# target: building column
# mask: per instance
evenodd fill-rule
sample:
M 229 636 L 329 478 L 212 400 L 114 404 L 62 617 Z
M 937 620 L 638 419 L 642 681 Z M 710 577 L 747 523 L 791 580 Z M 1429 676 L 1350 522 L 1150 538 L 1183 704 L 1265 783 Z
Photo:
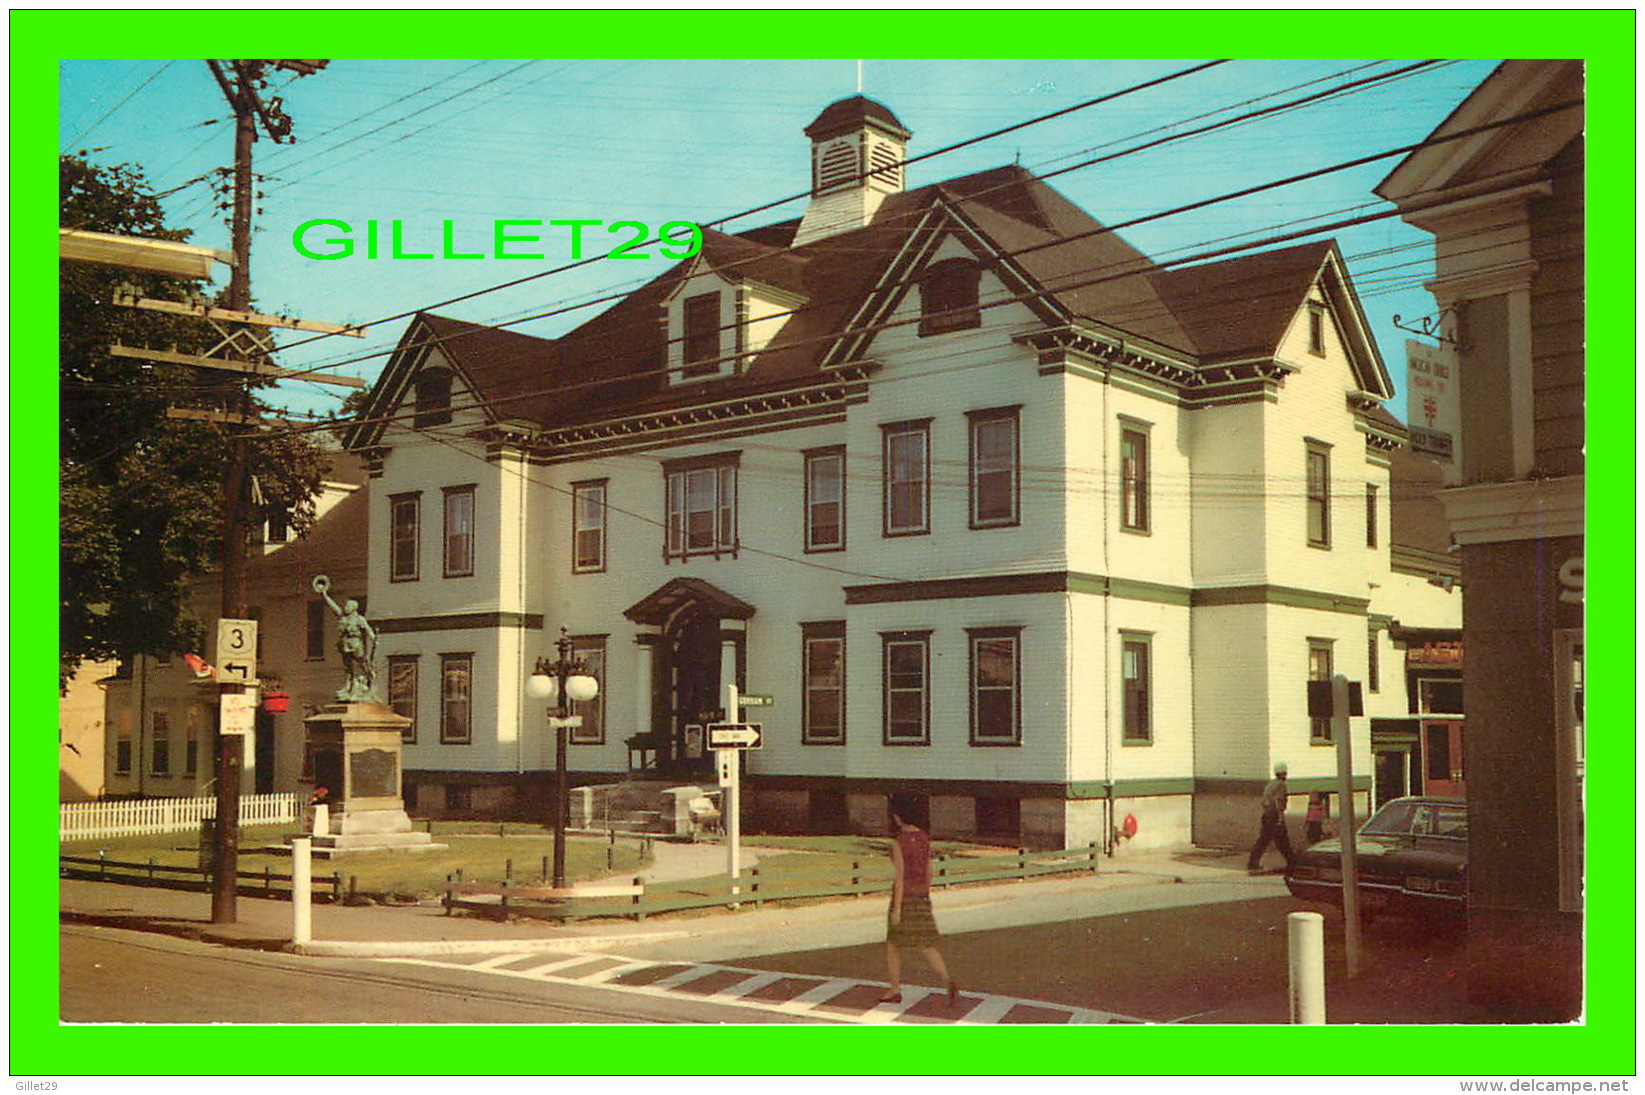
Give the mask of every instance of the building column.
M 642 632 L 634 637 L 637 648 L 636 668 L 633 687 L 634 709 L 633 724 L 635 733 L 644 734 L 654 730 L 655 658 L 655 646 L 662 641 L 662 635 Z
M 746 684 L 742 668 L 745 664 L 746 638 L 746 622 L 734 620 L 722 620 L 720 635 L 721 646 L 720 697 L 723 702 L 726 686 L 736 684 L 741 690 Z M 727 721 L 738 721 L 739 712 L 726 711 Z

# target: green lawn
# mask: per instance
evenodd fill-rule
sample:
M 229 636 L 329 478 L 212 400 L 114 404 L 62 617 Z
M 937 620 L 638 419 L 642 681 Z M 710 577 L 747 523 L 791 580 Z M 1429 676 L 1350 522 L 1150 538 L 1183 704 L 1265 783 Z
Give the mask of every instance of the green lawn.
M 334 860 L 314 859 L 313 872 L 318 880 L 340 871 L 346 892 L 351 886 L 360 894 L 391 894 L 426 897 L 440 893 L 448 873 L 460 870 L 468 881 L 495 881 L 504 878 L 512 862 L 512 876 L 517 882 L 539 882 L 552 855 L 552 836 L 538 826 L 510 825 L 499 838 L 497 825 L 435 824 L 434 840 L 450 847 L 436 852 L 351 854 Z M 60 851 L 65 855 L 95 857 L 100 849 L 111 861 L 195 866 L 199 857 L 198 832 L 63 843 Z M 633 843 L 609 844 L 605 838 L 570 838 L 566 848 L 566 876 L 573 881 L 634 872 L 650 861 Z M 265 850 L 282 843 L 291 830 L 287 826 L 243 828 L 240 838 L 239 871 L 256 873 L 267 867 L 273 873 L 290 874 L 290 856 Z

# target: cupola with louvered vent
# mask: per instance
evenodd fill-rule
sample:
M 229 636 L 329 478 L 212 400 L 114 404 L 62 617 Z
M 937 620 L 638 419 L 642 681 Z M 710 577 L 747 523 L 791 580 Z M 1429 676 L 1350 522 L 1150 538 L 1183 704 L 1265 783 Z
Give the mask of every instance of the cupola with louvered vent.
M 865 226 L 871 219 L 886 195 L 903 191 L 906 145 L 911 135 L 885 105 L 860 95 L 831 103 L 805 131 L 812 143 L 812 196 L 794 241 L 797 247 L 840 232 Z

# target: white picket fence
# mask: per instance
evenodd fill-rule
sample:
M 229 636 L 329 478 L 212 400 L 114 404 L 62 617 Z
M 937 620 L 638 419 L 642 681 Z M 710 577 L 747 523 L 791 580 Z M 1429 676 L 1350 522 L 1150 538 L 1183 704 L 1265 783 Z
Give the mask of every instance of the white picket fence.
M 64 804 L 60 806 L 60 841 L 72 841 L 144 834 L 189 831 L 198 828 L 202 819 L 216 817 L 215 797 L 198 797 L 136 801 Z M 242 826 L 294 823 L 298 818 L 298 796 L 293 793 L 241 796 L 239 808 L 239 819 Z

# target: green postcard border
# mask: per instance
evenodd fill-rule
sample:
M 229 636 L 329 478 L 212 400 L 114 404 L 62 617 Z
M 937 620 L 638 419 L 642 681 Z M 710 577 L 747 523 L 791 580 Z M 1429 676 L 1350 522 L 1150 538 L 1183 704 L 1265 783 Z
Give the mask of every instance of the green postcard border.
M 817 19 L 871 21 L 876 39 L 925 57 L 1034 57 L 1116 47 L 1153 56 L 1402 56 L 1426 46 L 1445 56 L 1581 56 L 1589 60 L 1589 225 L 1589 360 L 1606 362 L 1607 398 L 1589 405 L 1591 505 L 1587 548 L 1590 705 L 1604 716 L 1590 718 L 1588 1016 L 1572 1027 L 1298 1028 L 1284 1044 L 1245 1028 L 755 1028 L 652 1027 L 641 1037 L 622 1027 L 544 1027 L 528 1034 L 507 1027 L 350 1027 L 347 1053 L 314 1052 L 325 1073 L 433 1075 L 511 1071 L 685 1073 L 771 1074 L 1131 1074 L 1376 1074 L 1388 1067 L 1466 1075 L 1630 1075 L 1635 1071 L 1634 804 L 1634 529 L 1634 116 L 1636 16 L 1633 11 L 1323 11 L 652 11 L 642 12 L 148 11 L 11 12 L 11 668 L 11 1075 L 260 1074 L 285 1058 L 272 1054 L 268 1027 L 61 1026 L 57 1021 L 57 950 L 46 882 L 54 878 L 55 743 L 44 729 L 56 706 L 39 622 L 52 617 L 53 538 L 37 534 L 55 515 L 55 483 L 38 470 L 56 450 L 55 391 L 43 363 L 52 359 L 56 303 L 49 230 L 54 223 L 57 64 L 74 41 L 92 42 L 73 56 L 225 56 L 253 41 L 261 54 L 330 54 L 352 45 L 354 56 L 488 57 L 503 43 L 533 44 L 551 56 L 717 55 L 730 42 L 752 53 L 793 54 L 815 38 Z

